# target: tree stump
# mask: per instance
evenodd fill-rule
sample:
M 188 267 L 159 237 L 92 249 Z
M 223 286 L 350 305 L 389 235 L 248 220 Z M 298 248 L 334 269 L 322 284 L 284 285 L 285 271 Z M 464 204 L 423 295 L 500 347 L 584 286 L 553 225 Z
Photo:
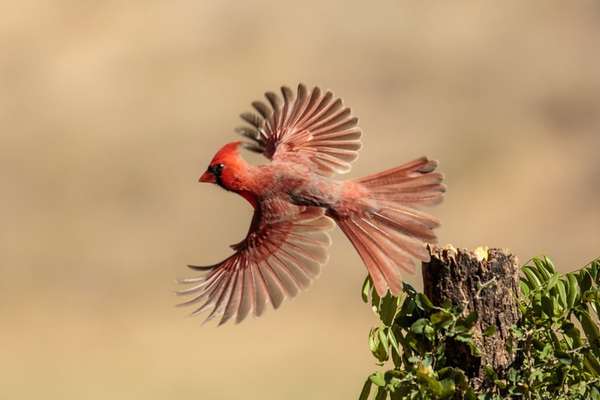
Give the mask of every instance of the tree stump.
M 477 312 L 478 320 L 474 328 L 474 340 L 481 353 L 480 357 L 473 356 L 465 343 L 453 342 L 445 349 L 449 364 L 462 368 L 468 375 L 475 389 L 485 386 L 485 367 L 490 366 L 501 376 L 514 360 L 514 353 L 507 350 L 507 342 L 510 337 L 510 328 L 519 320 L 518 299 L 518 269 L 516 257 L 506 250 L 481 248 L 471 251 L 447 246 L 443 248 L 430 247 L 431 261 L 423 264 L 424 292 L 436 306 L 448 301 L 456 306 L 463 307 L 465 315 L 473 311 Z

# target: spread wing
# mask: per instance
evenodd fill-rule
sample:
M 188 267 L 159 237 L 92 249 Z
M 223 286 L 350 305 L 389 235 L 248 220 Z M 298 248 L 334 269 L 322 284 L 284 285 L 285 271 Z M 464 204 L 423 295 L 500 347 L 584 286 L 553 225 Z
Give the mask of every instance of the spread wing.
M 257 113 L 242 113 L 241 118 L 249 125 L 236 130 L 254 141 L 246 148 L 261 153 L 273 160 L 284 159 L 307 164 L 316 172 L 326 176 L 336 173 L 348 173 L 351 168 L 350 163 L 356 159 L 361 145 L 361 131 L 358 125 L 358 118 L 352 116 L 350 108 L 344 106 L 342 100 L 329 91 L 323 93 L 320 88 L 316 87 L 309 91 L 304 84 L 299 84 L 296 94 L 286 86 L 281 88 L 281 97 L 272 92 L 264 93 L 268 103 L 257 101 L 251 103 Z
M 190 295 L 191 299 L 178 305 L 198 305 L 191 315 L 210 310 L 206 321 L 220 316 L 219 326 L 233 317 L 239 323 L 251 312 L 258 317 L 264 312 L 267 302 L 277 309 L 285 297 L 294 297 L 300 289 L 306 288 L 319 273 L 321 267 L 326 261 L 330 238 L 326 231 L 333 227 L 332 220 L 325 216 L 322 209 L 314 207 L 299 207 L 280 200 L 265 200 L 260 203 L 256 209 L 249 232 L 243 241 L 232 246 L 236 252 L 220 263 L 208 267 L 190 266 L 190 268 L 204 272 L 203 276 L 185 279 L 179 282 L 192 285 L 188 288 L 178 291 L 177 295 Z

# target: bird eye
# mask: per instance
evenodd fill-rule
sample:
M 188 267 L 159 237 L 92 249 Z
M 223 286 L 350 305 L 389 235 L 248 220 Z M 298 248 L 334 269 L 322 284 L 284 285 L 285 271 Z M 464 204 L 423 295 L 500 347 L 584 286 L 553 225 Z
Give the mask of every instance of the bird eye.
M 223 165 L 225 164 L 219 163 L 221 164 L 216 164 L 212 165 L 208 168 L 211 173 L 217 177 L 219 177 L 221 173 L 225 166 Z

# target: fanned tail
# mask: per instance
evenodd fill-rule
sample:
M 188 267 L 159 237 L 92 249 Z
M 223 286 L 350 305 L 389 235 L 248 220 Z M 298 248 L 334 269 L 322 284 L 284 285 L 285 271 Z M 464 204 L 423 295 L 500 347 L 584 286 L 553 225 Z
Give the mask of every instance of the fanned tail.
M 429 254 L 425 244 L 437 242 L 433 229 L 440 225 L 437 219 L 419 210 L 422 206 L 431 206 L 441 202 L 446 188 L 442 182 L 443 174 L 434 171 L 438 162 L 423 157 L 403 165 L 353 181 L 362 190 L 366 190 L 368 196 L 360 198 L 360 206 L 350 207 L 350 212 L 333 212 L 332 216 L 358 252 L 368 271 L 379 295 L 384 295 L 388 289 L 395 295 L 401 291 L 401 272 L 414 273 L 416 261 L 429 261 Z

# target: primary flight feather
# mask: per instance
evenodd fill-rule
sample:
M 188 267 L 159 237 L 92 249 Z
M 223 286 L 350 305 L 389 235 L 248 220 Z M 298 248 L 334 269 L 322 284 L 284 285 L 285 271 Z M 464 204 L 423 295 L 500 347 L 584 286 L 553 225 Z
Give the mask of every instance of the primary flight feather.
M 191 298 L 180 305 L 195 305 L 194 313 L 208 312 L 207 320 L 219 317 L 221 325 L 232 318 L 239 323 L 251 313 L 260 317 L 268 303 L 277 309 L 285 298 L 294 296 L 311 283 L 327 260 L 330 238 L 327 232 L 337 224 L 351 242 L 364 263 L 379 295 L 384 295 L 388 289 L 395 295 L 401 290 L 401 272 L 414 272 L 416 262 L 430 260 L 426 245 L 437 241 L 433 229 L 440 225 L 437 219 L 418 209 L 439 203 L 445 191 L 442 174 L 435 172 L 437 162 L 423 157 L 395 168 L 354 180 L 336 180 L 330 176 L 349 172 L 361 146 L 361 133 L 357 119 L 345 105 L 329 91 L 323 92 L 317 87 L 310 90 L 301 83 L 295 93 L 287 87 L 281 87 L 281 97 L 271 91 L 265 94 L 267 102 L 256 101 L 251 104 L 256 112 L 240 114 L 247 125 L 236 130 L 252 142 L 248 143 L 238 141 L 227 144 L 218 151 L 199 180 L 216 184 L 245 198 L 255 209 L 246 239 L 232 246 L 235 253 L 220 263 L 209 266 L 188 266 L 202 272 L 201 276 L 180 280 L 191 286 L 178 292 Z M 260 153 L 272 161 L 268 164 L 256 166 L 248 164 L 240 155 L 240 147 Z

